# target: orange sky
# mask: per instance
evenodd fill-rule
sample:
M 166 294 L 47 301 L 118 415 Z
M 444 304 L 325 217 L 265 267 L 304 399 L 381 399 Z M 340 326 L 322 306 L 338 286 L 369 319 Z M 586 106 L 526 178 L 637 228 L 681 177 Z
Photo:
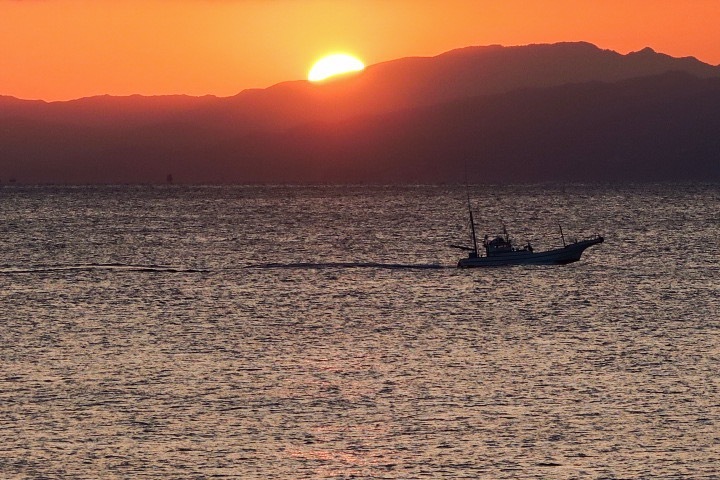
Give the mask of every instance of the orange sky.
M 180 93 L 198 95 L 230 96 L 246 88 L 266 87 L 278 82 L 304 78 L 312 63 L 326 53 L 341 51 L 355 54 L 368 64 L 414 55 L 434 55 L 462 46 L 496 44 L 511 45 L 582 40 L 624 53 L 648 46 L 674 56 L 694 56 L 707 63 L 720 64 L 720 0 L 293 0 L 0 0 L 0 94 L 30 99 L 61 100 L 102 94 L 125 95 L 137 93 L 146 95 Z

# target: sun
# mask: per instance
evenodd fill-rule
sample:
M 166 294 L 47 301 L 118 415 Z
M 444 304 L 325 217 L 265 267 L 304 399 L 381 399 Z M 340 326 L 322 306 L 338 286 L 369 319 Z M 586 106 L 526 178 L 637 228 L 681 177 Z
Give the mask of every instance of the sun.
M 351 72 L 355 72 L 362 71 L 365 67 L 362 61 L 352 55 L 344 54 L 333 54 L 324 57 L 315 63 L 308 73 L 308 80 L 314 82 L 322 81 L 330 77 Z

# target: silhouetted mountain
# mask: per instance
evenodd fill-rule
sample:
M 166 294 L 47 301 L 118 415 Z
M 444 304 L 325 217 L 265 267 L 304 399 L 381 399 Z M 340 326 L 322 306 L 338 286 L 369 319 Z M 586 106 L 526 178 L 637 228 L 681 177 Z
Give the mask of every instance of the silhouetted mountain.
M 264 90 L 248 90 L 230 99 L 235 108 L 232 112 L 226 111 L 225 120 L 239 126 L 252 125 L 252 130 L 286 128 L 313 121 L 334 121 L 360 115 L 385 113 L 414 107 L 444 103 L 452 100 L 501 93 L 523 88 L 544 87 L 592 81 L 612 82 L 636 77 L 655 75 L 671 71 L 684 71 L 700 78 L 720 77 L 720 68 L 705 64 L 693 58 L 678 59 L 646 49 L 640 52 L 623 55 L 580 42 L 516 47 L 491 46 L 487 47 L 469 47 L 451 51 L 435 57 L 405 58 L 371 66 L 362 73 L 319 85 L 301 81 L 282 83 Z
M 709 179 L 720 180 L 720 139 L 720 70 L 691 58 L 675 59 L 648 49 L 625 56 L 584 43 L 515 47 L 469 47 L 430 58 L 408 58 L 371 66 L 364 73 L 321 84 L 287 82 L 262 90 L 249 90 L 228 98 L 172 96 L 158 97 L 101 97 L 50 103 L 0 97 L 0 178 L 14 177 L 25 182 L 163 182 L 169 172 L 180 182 L 454 182 L 460 180 L 467 163 L 473 180 L 486 182 L 579 180 L 586 181 Z
M 305 175 L 305 181 L 347 182 L 357 180 L 368 182 L 462 182 L 466 166 L 471 182 L 646 181 L 720 180 L 720 123 L 720 79 L 699 79 L 680 72 L 610 83 L 593 82 L 540 89 L 529 89 L 459 101 L 368 118 L 357 118 L 331 126 L 317 124 L 296 129 L 272 141 L 275 149 L 267 153 L 267 163 L 283 151 L 312 152 L 305 156 L 295 155 L 293 176 Z

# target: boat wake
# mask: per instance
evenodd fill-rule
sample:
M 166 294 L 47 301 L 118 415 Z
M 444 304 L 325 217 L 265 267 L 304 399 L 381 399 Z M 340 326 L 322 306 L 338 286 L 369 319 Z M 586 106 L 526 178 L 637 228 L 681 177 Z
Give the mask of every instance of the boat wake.
M 351 269 L 358 268 L 379 269 L 402 270 L 433 270 L 450 268 L 448 266 L 437 264 L 401 264 L 387 263 L 365 262 L 332 262 L 328 263 L 269 263 L 245 266 L 246 269 L 305 269 L 309 270 L 326 269 Z
M 0 267 L 0 275 L 28 274 L 32 274 L 56 272 L 69 272 L 98 271 L 141 272 L 189 273 L 198 273 L 206 270 L 179 267 L 158 265 L 140 265 L 116 263 L 92 263 L 90 264 L 66 265 L 39 265 L 28 267 L 16 267 L 6 266 Z
M 65 265 L 35 265 L 26 267 L 10 266 L 0 266 L 0 275 L 37 274 L 63 272 L 80 272 L 103 271 L 126 272 L 169 273 L 199 273 L 212 271 L 208 269 L 202 269 L 163 265 L 148 265 L 113 263 L 91 263 L 87 264 Z M 220 270 L 267 269 L 288 269 L 311 270 L 340 269 L 355 269 L 359 268 L 372 269 L 405 270 L 435 270 L 451 268 L 445 265 L 435 264 L 405 264 L 366 262 L 331 262 L 325 263 L 308 262 L 304 263 L 266 263 L 241 266 Z

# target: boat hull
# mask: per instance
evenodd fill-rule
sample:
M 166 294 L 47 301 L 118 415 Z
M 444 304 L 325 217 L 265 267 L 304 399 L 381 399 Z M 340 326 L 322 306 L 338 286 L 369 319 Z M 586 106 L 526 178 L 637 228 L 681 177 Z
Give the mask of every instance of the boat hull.
M 568 244 L 564 247 L 541 252 L 533 252 L 525 250 L 514 251 L 502 253 L 497 253 L 490 256 L 463 258 L 458 263 L 458 268 L 465 268 L 496 267 L 518 265 L 559 265 L 571 263 L 579 261 L 584 250 L 592 246 L 604 242 L 603 236 Z

